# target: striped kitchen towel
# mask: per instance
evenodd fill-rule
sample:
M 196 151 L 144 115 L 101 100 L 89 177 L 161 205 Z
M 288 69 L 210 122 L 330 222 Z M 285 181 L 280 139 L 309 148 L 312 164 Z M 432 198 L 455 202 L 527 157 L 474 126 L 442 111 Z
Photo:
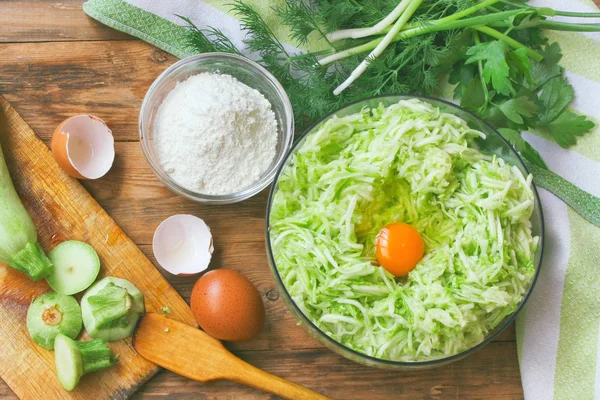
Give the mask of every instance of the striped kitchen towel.
M 519 316 L 517 323 L 517 337 L 525 399 L 600 399 L 600 228 L 591 224 L 548 191 L 541 189 L 540 193 L 545 215 L 546 237 L 543 265 L 536 287 L 525 310 Z M 572 106 L 577 111 L 585 114 L 596 123 L 595 132 L 579 139 L 578 144 L 567 150 L 533 133 L 524 134 L 546 160 L 550 169 L 591 194 L 600 197 L 600 33 L 584 33 L 548 32 L 550 40 L 559 42 L 564 53 L 562 64 L 566 69 L 569 80 L 575 89 L 576 99 Z M 187 16 L 199 27 L 218 27 L 241 48 L 243 36 L 239 23 L 228 11 L 227 3 L 220 0 L 89 0 L 83 5 L 86 13 L 109 26 L 145 40 L 178 57 L 183 57 L 191 54 L 185 43 L 183 21 L 175 15 Z M 532 0 L 531 5 L 574 11 L 599 11 L 591 0 Z M 541 174 L 535 178 L 538 184 L 568 196 L 582 207 L 590 206 L 588 200 L 581 201 L 579 194 L 563 187 L 562 182 L 552 175 Z M 285 35 L 269 8 L 281 0 L 245 0 L 257 9 L 278 34 Z

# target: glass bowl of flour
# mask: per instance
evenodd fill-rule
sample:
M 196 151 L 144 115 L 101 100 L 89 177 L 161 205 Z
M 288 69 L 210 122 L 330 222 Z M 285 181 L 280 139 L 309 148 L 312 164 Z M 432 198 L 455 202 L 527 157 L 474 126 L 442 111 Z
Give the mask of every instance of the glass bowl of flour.
M 163 72 L 150 87 L 142 103 L 139 119 L 140 140 L 144 154 L 155 173 L 165 186 L 180 195 L 201 203 L 224 204 L 239 202 L 257 194 L 269 185 L 291 146 L 294 134 L 293 110 L 286 93 L 278 81 L 265 69 L 256 63 L 244 57 L 226 53 L 205 53 L 182 59 Z

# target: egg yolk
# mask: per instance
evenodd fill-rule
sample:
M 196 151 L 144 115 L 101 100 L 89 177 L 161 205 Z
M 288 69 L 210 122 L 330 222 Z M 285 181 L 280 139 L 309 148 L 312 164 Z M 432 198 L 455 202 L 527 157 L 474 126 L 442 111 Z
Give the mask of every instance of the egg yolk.
M 378 233 L 375 241 L 376 251 L 376 257 L 379 264 L 392 274 L 396 276 L 402 276 L 407 275 L 413 269 L 423 256 L 424 252 L 424 243 L 422 238 L 416 229 L 405 223 L 393 223 L 387 225 Z

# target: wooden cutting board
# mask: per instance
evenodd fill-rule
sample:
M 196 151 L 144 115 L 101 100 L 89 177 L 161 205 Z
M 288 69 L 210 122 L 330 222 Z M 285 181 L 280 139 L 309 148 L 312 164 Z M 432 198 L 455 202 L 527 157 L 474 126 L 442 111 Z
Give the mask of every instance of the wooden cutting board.
M 187 304 L 146 257 L 81 185 L 78 181 L 68 176 L 59 168 L 47 146 L 36 135 L 4 98 L 0 95 L 0 141 L 15 187 L 36 225 L 40 243 L 47 252 L 63 241 L 72 239 L 87 242 L 98 252 L 102 266 L 100 277 L 110 275 L 128 279 L 144 293 L 147 311 L 160 312 L 161 307 L 168 306 L 174 319 L 195 326 L 193 317 Z M 114 368 L 84 376 L 76 389 L 70 393 L 62 389 L 55 376 L 54 353 L 36 345 L 30 338 L 26 326 L 26 314 L 32 299 L 50 290 L 45 281 L 34 283 L 22 274 L 0 263 L 0 376 L 19 397 L 26 399 L 123 399 L 131 395 L 147 380 L 160 369 L 134 352 L 130 338 L 109 345 L 121 357 Z

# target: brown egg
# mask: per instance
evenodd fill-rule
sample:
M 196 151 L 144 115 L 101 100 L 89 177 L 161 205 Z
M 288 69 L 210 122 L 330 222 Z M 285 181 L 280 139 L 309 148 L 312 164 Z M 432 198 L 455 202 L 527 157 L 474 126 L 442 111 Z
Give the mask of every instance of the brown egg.
M 260 295 L 254 285 L 245 277 L 233 270 L 227 269 L 219 269 L 208 272 L 199 279 L 194 286 L 191 295 L 191 309 L 196 320 L 205 332 L 218 339 L 229 341 L 243 341 L 251 339 L 261 330 L 264 324 L 265 314 L 264 306 Z

